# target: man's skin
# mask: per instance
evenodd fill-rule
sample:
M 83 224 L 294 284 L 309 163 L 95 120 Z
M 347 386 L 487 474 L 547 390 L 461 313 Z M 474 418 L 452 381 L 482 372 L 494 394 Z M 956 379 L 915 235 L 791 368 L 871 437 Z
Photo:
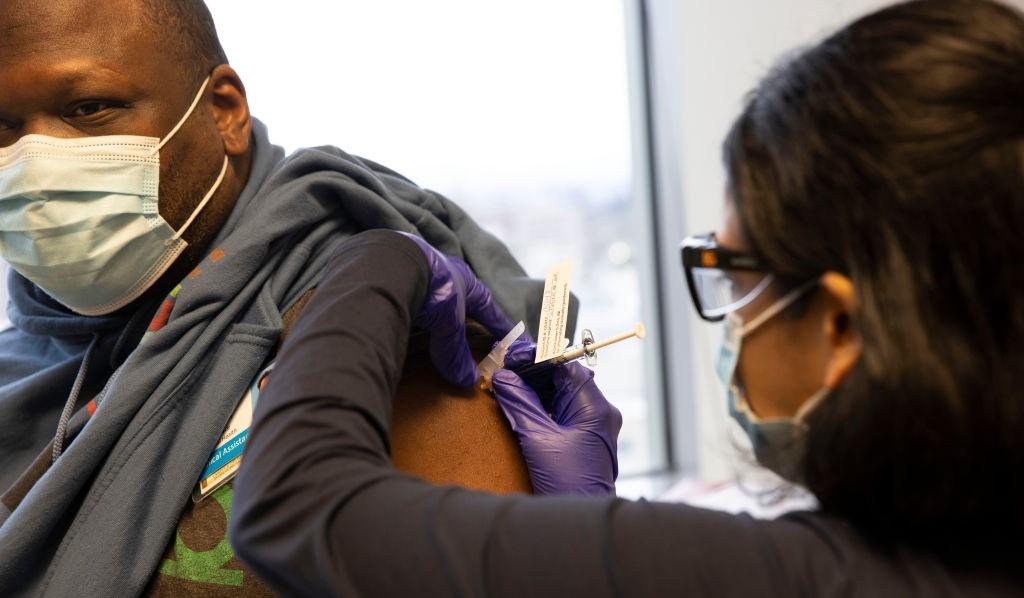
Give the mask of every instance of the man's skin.
M 208 73 L 196 65 L 195 57 L 143 17 L 139 0 L 5 0 L 0 3 L 0 147 L 8 147 L 27 134 L 42 134 L 62 139 L 106 135 L 136 135 L 164 138 L 183 116 Z M 252 123 L 243 82 L 229 65 L 212 65 L 212 78 L 192 116 L 160 152 L 159 212 L 175 231 L 185 222 L 217 178 L 226 154 L 230 161 L 221 187 L 183 236 L 190 246 L 162 278 L 141 298 L 122 310 L 131 314 L 140 304 L 165 295 L 201 261 L 232 209 L 249 176 L 252 159 L 250 141 Z

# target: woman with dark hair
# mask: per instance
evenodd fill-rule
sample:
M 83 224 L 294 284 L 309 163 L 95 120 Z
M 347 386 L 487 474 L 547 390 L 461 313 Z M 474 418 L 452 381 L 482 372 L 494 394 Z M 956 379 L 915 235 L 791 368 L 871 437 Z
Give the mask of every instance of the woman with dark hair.
M 821 508 L 764 522 L 685 506 L 589 497 L 500 497 L 426 484 L 395 472 L 387 458 L 390 403 L 413 324 L 452 347 L 446 369 L 463 371 L 450 356 L 465 353 L 450 323 L 493 310 L 493 302 L 462 264 L 404 236 L 376 230 L 341 247 L 319 291 L 286 343 L 273 378 L 261 399 L 236 493 L 231 535 L 238 554 L 282 594 L 374 596 L 579 596 L 647 595 L 866 596 L 1007 596 L 1024 594 L 1024 491 L 1024 277 L 1024 16 L 989 0 L 922 0 L 894 6 L 860 19 L 775 69 L 752 95 L 724 145 L 729 184 L 721 230 L 684 241 L 681 257 L 699 315 L 726 327 L 717 369 L 728 387 L 728 409 L 747 431 L 759 462 L 815 493 Z M 607 494 L 613 487 L 619 417 L 580 365 L 568 365 L 534 380 L 501 369 L 493 378 L 494 392 L 518 436 L 538 494 Z M 531 348 L 519 345 L 508 355 L 507 368 L 532 361 Z M 348 350 L 357 358 L 333 361 L 321 357 Z

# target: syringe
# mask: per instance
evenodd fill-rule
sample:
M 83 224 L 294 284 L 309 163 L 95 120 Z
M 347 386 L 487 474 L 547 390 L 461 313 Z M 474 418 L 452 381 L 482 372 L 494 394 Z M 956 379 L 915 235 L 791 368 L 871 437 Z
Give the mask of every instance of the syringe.
M 585 334 L 584 340 L 581 344 L 568 348 L 561 354 L 539 363 L 532 364 L 522 368 L 514 370 L 519 376 L 527 376 L 538 373 L 559 365 L 585 357 L 594 357 L 598 349 L 635 337 L 642 340 L 646 333 L 643 323 L 638 323 L 633 330 L 599 341 L 593 341 L 591 336 L 589 342 Z

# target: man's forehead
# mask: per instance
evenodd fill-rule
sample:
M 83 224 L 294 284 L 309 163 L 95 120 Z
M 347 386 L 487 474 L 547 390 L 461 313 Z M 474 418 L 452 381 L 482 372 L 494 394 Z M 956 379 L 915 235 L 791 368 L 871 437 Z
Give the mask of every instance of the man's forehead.
M 0 3 L 0 60 L 5 54 L 10 58 L 35 54 L 59 54 L 73 51 L 77 53 L 94 53 L 98 56 L 115 57 L 143 40 L 144 21 L 140 17 L 141 9 L 137 0 L 105 0 L 101 2 L 81 0 L 5 0 Z
M 144 85 L 160 81 L 166 85 L 173 59 L 164 47 L 162 36 L 156 35 L 151 22 L 143 16 L 140 0 L 46 0 L 1 0 L 0 5 L 0 78 L 17 73 L 24 75 L 38 74 L 38 78 L 67 83 L 94 75 L 109 79 L 113 74 Z

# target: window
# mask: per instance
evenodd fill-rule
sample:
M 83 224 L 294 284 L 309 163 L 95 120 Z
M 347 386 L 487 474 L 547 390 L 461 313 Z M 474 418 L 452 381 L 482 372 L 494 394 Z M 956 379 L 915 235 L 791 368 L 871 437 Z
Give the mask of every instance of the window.
M 455 200 L 487 229 L 504 239 L 532 276 L 542 278 L 548 266 L 568 256 L 574 260 L 573 289 L 582 302 L 578 329 L 590 328 L 600 337 L 628 330 L 639 320 L 654 328 L 654 292 L 644 290 L 654 271 L 649 259 L 651 237 L 646 208 L 635 195 L 625 13 L 622 0 L 521 0 L 517 2 L 457 0 L 324 3 L 316 0 L 247 4 L 243 15 L 234 0 L 208 0 L 229 57 L 247 85 L 253 113 L 269 126 L 272 140 L 289 150 L 328 143 L 382 163 Z M 661 388 L 653 373 L 661 366 L 656 342 L 650 339 L 607 348 L 599 357 L 597 380 L 606 394 L 624 413 L 624 425 L 620 440 L 620 470 L 623 475 L 657 470 L 666 464 Z

